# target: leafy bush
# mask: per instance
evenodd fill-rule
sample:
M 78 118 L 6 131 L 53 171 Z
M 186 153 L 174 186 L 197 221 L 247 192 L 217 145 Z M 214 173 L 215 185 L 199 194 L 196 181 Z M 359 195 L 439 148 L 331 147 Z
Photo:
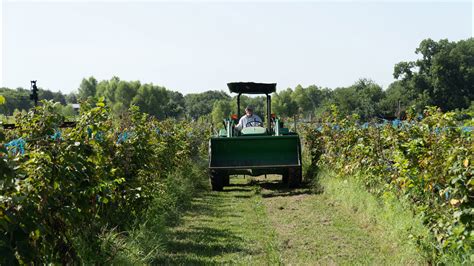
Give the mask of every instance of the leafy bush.
M 188 188 L 200 183 L 202 176 L 188 175 L 184 178 L 178 174 L 190 172 L 204 157 L 207 131 L 183 121 L 158 121 L 133 107 L 119 119 L 113 119 L 102 99 L 95 104 L 85 103 L 75 126 L 59 131 L 58 127 L 64 120 L 53 103 L 45 102 L 39 107 L 16 118 L 19 123 L 15 130 L 0 133 L 0 241 L 0 264 L 35 263 L 68 263 L 80 261 L 104 263 L 113 258 L 110 247 L 104 247 L 104 239 L 99 236 L 110 235 L 103 231 L 121 232 L 135 229 L 138 220 L 146 215 L 151 204 L 174 202 L 165 198 L 182 197 L 182 190 L 192 191 Z M 175 210 L 169 206 L 165 213 L 171 213 Z M 5 143 L 7 139 L 17 141 Z
M 430 229 L 434 237 L 434 249 L 427 239 L 416 239 L 425 250 L 431 253 L 434 260 L 438 262 L 449 262 L 470 263 L 474 262 L 474 230 L 473 226 L 474 206 L 474 145 L 472 133 L 457 122 L 453 112 L 443 113 L 432 107 L 425 110 L 423 119 L 416 119 L 413 113 L 409 113 L 408 120 L 402 123 L 370 124 L 360 125 L 356 116 L 339 119 L 335 106 L 332 113 L 325 117 L 319 128 L 306 127 L 305 132 L 308 147 L 313 156 L 313 166 L 324 167 L 334 169 L 339 176 L 354 177 L 364 184 L 369 191 L 383 198 L 390 198 L 394 195 L 412 202 L 413 211 L 424 218 L 425 223 Z M 472 121 L 466 121 L 464 126 L 472 125 Z

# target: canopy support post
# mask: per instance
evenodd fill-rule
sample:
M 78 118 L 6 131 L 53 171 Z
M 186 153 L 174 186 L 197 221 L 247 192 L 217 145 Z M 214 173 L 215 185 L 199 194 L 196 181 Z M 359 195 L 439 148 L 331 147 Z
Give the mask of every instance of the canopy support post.
M 271 96 L 268 94 L 266 94 L 267 102 L 267 127 L 268 133 L 271 133 Z
M 239 93 L 237 97 L 237 118 L 240 119 L 240 99 L 241 93 Z

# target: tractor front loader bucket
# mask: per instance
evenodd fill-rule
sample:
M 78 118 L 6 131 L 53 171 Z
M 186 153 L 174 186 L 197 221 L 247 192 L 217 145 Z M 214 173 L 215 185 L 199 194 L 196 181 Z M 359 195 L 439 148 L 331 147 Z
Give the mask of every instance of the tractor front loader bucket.
M 221 190 L 223 186 L 227 184 L 229 175 L 238 174 L 245 174 L 255 176 L 266 174 L 278 174 L 283 176 L 283 181 L 288 180 L 290 186 L 299 184 L 301 180 L 301 147 L 298 135 L 286 135 L 282 136 L 253 136 L 230 138 L 210 138 L 209 148 L 211 180 L 214 190 Z

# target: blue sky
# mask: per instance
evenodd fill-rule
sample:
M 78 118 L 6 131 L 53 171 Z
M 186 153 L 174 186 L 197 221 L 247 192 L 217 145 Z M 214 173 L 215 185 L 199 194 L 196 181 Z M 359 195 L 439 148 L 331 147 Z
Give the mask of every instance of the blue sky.
M 385 87 L 393 81 L 393 67 L 397 62 L 416 59 L 414 51 L 421 40 L 447 38 L 454 41 L 471 37 L 473 31 L 472 2 L 395 2 L 385 3 L 363 2 L 255 2 L 232 3 L 200 2 L 112 2 L 75 2 L 7 1 L 3 3 L 2 74 L 2 85 L 9 87 L 29 87 L 29 80 L 37 78 L 39 86 L 67 93 L 77 89 L 83 77 L 94 76 L 99 80 L 108 79 L 115 75 L 125 80 L 139 80 L 144 83 L 151 82 L 183 93 L 200 92 L 211 89 L 226 90 L 226 82 L 233 81 L 277 82 L 279 89 L 312 84 L 332 88 L 351 85 L 360 78 L 369 78 Z

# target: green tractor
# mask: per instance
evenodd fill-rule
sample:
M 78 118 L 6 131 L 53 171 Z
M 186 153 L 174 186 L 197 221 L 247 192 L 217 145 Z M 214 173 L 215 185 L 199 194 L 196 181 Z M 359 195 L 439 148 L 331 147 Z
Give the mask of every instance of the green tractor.
M 284 128 L 280 120 L 271 114 L 271 93 L 276 92 L 276 84 L 245 82 L 227 83 L 230 93 L 237 93 L 237 114 L 224 120 L 225 128 L 221 129 L 218 133 L 209 140 L 209 171 L 212 189 L 220 192 L 224 186 L 229 186 L 230 176 L 241 174 L 255 176 L 271 174 L 282 175 L 282 182 L 291 187 L 296 187 L 302 182 L 302 163 L 300 138 L 296 132 L 290 132 L 288 128 Z M 261 123 L 245 127 L 240 130 L 234 129 L 240 118 L 240 98 L 241 94 L 266 94 L 266 127 Z

